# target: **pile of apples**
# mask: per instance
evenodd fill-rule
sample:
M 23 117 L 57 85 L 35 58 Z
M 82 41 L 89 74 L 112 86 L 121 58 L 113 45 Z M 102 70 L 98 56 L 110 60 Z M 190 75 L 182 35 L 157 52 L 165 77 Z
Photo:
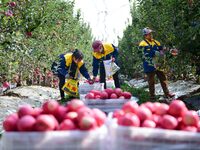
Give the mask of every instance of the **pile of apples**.
M 35 108 L 33 108 L 29 105 L 24 105 L 20 107 L 19 108 L 16 113 L 11 114 L 7 116 L 3 122 L 3 127 L 5 131 L 14 131 L 25 132 L 38 131 L 43 132 L 43 131 L 66 130 L 90 130 L 95 129 L 102 126 L 104 123 L 106 118 L 106 114 L 100 110 L 98 109 L 91 109 L 85 106 L 83 102 L 81 100 L 77 99 L 72 99 L 66 106 L 60 105 L 57 101 L 53 100 L 49 100 L 43 103 L 41 107 Z
M 131 99 L 132 94 L 130 92 L 124 91 L 120 88 L 114 88 L 116 89 L 108 88 L 102 91 L 95 90 L 91 90 L 90 92 L 86 94 L 85 98 L 88 99 L 104 99 L 102 100 L 109 99 Z
M 115 110 L 113 113 L 113 118 L 116 118 L 118 125 L 125 126 L 143 127 L 152 128 L 159 128 L 173 130 L 179 130 L 195 132 L 200 132 L 200 122 L 199 117 L 196 111 L 190 110 L 189 111 L 183 101 L 179 100 L 173 100 L 169 105 L 164 103 L 154 102 L 156 103 L 149 102 L 139 105 L 133 101 L 126 102 L 122 107 L 120 110 Z

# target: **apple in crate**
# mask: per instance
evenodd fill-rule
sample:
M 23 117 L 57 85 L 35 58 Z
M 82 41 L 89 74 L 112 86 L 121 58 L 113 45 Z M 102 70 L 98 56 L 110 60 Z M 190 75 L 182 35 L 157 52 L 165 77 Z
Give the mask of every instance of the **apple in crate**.
M 163 120 L 161 122 L 161 126 L 166 129 L 175 129 L 178 125 L 178 120 L 174 117 L 170 115 L 167 114 L 163 116 L 161 120 Z
M 68 111 L 79 111 L 77 110 L 83 107 L 85 107 L 84 102 L 78 99 L 74 99 L 70 101 L 66 107 L 68 108 Z
M 97 123 L 94 117 L 90 116 L 84 116 L 80 119 L 79 124 L 79 128 L 82 130 L 88 130 L 95 129 L 97 127 Z
M 117 99 L 118 98 L 117 94 L 113 93 L 110 95 L 110 99 Z
M 57 127 L 58 129 L 58 123 L 56 119 L 53 115 L 47 114 L 43 114 L 39 116 L 36 118 L 35 130 L 36 129 L 38 131 L 51 131 L 56 129 Z
M 167 113 L 169 109 L 169 105 L 168 105 L 164 103 L 159 103 L 159 106 L 158 104 L 156 105 L 155 106 L 155 114 L 160 115 L 162 115 L 167 114 Z
M 136 102 L 132 101 L 129 101 L 125 103 L 122 107 L 122 109 L 125 113 L 129 112 L 136 113 L 137 110 L 139 106 Z
M 59 122 L 62 122 L 63 121 L 68 110 L 65 106 L 59 105 L 55 113 L 54 114 L 54 115 Z
M 20 118 L 26 115 L 34 115 L 35 111 L 34 110 L 31 106 L 32 105 L 27 104 L 25 105 L 23 105 L 19 107 L 18 111 L 18 115 Z
M 59 103 L 57 101 L 53 100 L 49 100 L 45 102 L 44 102 L 42 106 L 43 112 L 43 113 L 48 114 L 55 114 L 59 106 Z
M 94 108 L 93 110 L 92 108 L 93 114 L 94 112 L 93 117 L 94 117 L 96 121 L 98 126 L 100 127 L 101 126 L 105 123 L 106 118 L 106 114 L 102 111 L 96 108 Z
M 142 123 L 142 127 L 155 128 L 156 127 L 156 123 L 152 120 L 147 120 L 149 119 L 143 121 L 145 122 Z
M 120 109 L 115 109 L 117 110 L 114 110 L 112 117 L 114 118 L 118 118 L 117 119 L 123 116 L 125 113 L 124 111 Z
M 17 131 L 17 123 L 19 119 L 19 118 L 17 113 L 13 113 L 13 114 L 8 115 L 3 122 L 3 127 L 5 131 Z
M 88 93 L 93 93 L 94 95 L 95 98 L 98 94 L 100 96 L 101 91 L 96 90 L 92 90 Z
M 198 127 L 199 119 L 199 117 L 196 111 L 190 110 L 191 111 L 187 111 L 183 114 L 182 119 L 183 117 L 183 123 L 188 126 L 193 126 Z
M 146 107 L 141 106 L 136 110 L 136 114 L 140 119 L 142 121 L 149 119 L 152 119 L 152 112 Z
M 140 125 L 140 120 L 137 115 L 136 115 L 133 113 L 126 113 L 126 114 L 118 119 L 118 124 L 124 126 L 132 126 L 139 127 Z
M 72 120 L 68 119 L 64 119 L 59 126 L 58 130 L 75 130 L 76 128 L 76 126 Z
M 117 88 L 115 89 L 114 90 L 115 93 L 118 97 L 122 95 L 122 91 L 123 92 L 121 88 Z
M 76 112 L 69 112 L 65 114 L 64 119 L 69 119 L 73 121 L 73 122 L 77 122 L 78 117 L 78 113 Z
M 78 116 L 77 119 L 79 123 L 80 121 L 82 118 L 82 117 L 87 116 L 93 116 L 94 114 L 94 112 L 92 111 L 93 110 L 87 107 L 84 107 L 80 108 L 77 112 Z
M 36 123 L 36 119 L 32 116 L 28 115 L 21 117 L 17 123 L 18 131 L 34 131 L 34 127 Z
M 178 117 L 183 115 L 183 112 L 184 114 L 186 110 L 187 112 L 187 108 L 184 102 L 180 100 L 174 100 L 170 103 L 168 112 L 170 115 Z
M 108 95 L 109 98 L 111 94 L 115 92 L 114 91 L 112 88 L 108 88 L 104 90 Z
M 109 97 L 107 92 L 103 91 L 100 93 L 100 99 L 108 99 L 108 97 Z
M 85 98 L 88 99 L 95 99 L 95 97 L 94 93 L 89 92 L 89 93 L 86 94 Z
M 122 91 L 121 96 L 124 96 L 125 99 L 131 99 L 132 95 L 130 92 L 123 92 Z

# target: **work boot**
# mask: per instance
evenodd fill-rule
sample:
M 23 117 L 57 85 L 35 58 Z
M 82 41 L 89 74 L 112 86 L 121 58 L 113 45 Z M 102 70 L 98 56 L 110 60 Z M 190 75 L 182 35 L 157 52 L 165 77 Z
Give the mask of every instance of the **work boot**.
M 168 93 L 166 96 L 166 97 L 171 98 L 172 98 L 176 95 L 173 93 Z

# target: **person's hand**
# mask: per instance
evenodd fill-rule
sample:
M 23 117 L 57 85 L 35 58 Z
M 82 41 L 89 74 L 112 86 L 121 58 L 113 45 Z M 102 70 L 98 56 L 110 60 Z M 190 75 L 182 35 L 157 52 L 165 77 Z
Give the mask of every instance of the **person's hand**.
M 115 62 L 115 58 L 113 57 L 111 58 L 112 62 Z
M 92 80 L 93 80 L 94 83 L 96 79 L 95 75 Z
M 88 79 L 88 83 L 90 84 L 94 84 L 94 81 L 92 79 Z

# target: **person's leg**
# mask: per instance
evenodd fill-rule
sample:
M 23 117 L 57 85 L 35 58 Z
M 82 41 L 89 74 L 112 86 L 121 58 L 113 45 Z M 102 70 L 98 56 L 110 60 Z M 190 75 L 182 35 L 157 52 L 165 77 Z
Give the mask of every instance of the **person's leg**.
M 164 72 L 162 71 L 157 70 L 156 73 L 158 78 L 159 78 L 161 85 L 161 86 L 166 97 L 173 97 L 174 95 L 175 94 L 171 94 L 168 89 L 168 85 L 167 78 Z
M 155 72 L 149 72 L 151 73 L 146 73 L 149 87 L 150 100 L 155 100 Z
M 64 87 L 65 81 L 65 76 L 59 74 L 58 76 L 59 80 L 59 87 L 61 99 L 62 99 L 66 96 L 64 96 L 64 91 L 62 89 L 63 85 Z
M 101 66 L 100 69 L 100 83 L 104 83 L 104 89 L 106 89 L 106 79 L 105 68 Z
M 118 70 L 113 76 L 115 87 L 116 88 L 120 88 L 119 75 Z

